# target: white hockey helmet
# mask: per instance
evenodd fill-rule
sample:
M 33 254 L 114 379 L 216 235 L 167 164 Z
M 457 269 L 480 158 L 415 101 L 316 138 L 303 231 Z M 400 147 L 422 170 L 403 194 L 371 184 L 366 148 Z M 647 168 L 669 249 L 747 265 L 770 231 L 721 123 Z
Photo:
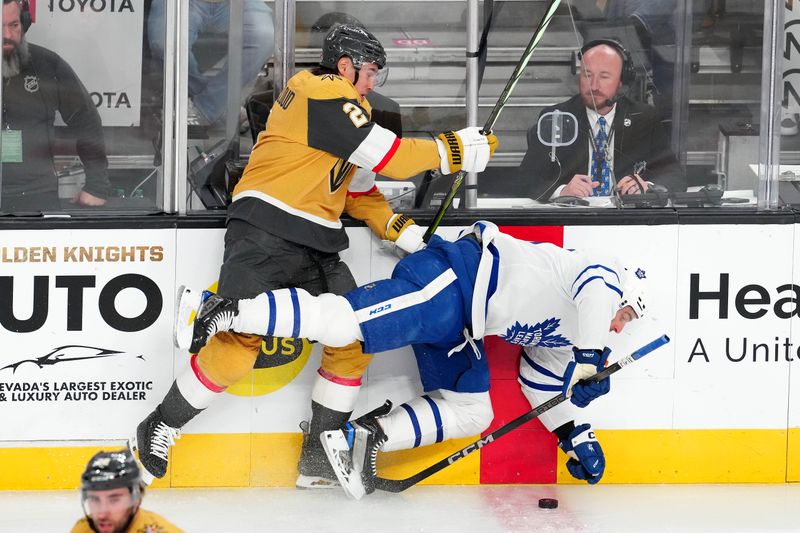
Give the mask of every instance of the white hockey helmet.
M 646 312 L 646 294 L 645 285 L 646 273 L 642 268 L 636 267 L 624 267 L 622 271 L 621 279 L 623 295 L 618 307 L 621 309 L 627 306 L 631 306 L 638 318 L 642 318 Z

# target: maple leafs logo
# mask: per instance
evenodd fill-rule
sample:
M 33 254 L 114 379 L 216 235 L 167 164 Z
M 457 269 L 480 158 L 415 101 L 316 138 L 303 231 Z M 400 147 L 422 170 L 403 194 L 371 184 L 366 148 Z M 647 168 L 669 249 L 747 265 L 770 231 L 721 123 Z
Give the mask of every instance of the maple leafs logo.
M 572 345 L 570 341 L 561 335 L 554 333 L 560 325 L 560 319 L 553 317 L 533 326 L 523 325 L 517 322 L 511 327 L 500 337 L 512 344 L 523 345 L 541 346 L 547 348 L 556 348 Z

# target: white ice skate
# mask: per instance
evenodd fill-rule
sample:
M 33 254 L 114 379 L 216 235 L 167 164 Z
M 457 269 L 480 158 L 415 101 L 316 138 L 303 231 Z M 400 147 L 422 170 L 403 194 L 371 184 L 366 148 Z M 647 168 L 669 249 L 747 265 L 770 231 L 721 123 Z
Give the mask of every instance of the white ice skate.
M 320 436 L 324 450 L 341 486 L 349 497 L 358 500 L 362 498 L 366 493 L 366 489 L 362 480 L 361 472 L 356 470 L 352 458 L 352 451 L 344 431 L 340 430 L 322 432 Z
M 175 322 L 173 339 L 176 347 L 182 350 L 188 350 L 191 344 L 193 336 L 194 321 L 198 310 L 203 300 L 203 291 L 192 289 L 185 286 L 181 286 L 178 291 L 175 307 Z
M 387 400 L 382 406 L 355 420 L 345 423 L 339 430 L 322 432 L 320 438 L 327 457 L 340 483 L 347 495 L 357 500 L 375 491 L 375 479 L 377 475 L 377 453 L 388 438 L 377 420 L 391 412 L 392 402 Z
M 233 326 L 233 318 L 238 315 L 238 301 L 220 296 L 207 290 L 199 291 L 182 286 L 179 290 L 178 300 L 176 304 L 176 315 L 174 335 L 175 344 L 178 348 L 187 349 L 192 353 L 196 353 L 218 332 L 231 330 Z

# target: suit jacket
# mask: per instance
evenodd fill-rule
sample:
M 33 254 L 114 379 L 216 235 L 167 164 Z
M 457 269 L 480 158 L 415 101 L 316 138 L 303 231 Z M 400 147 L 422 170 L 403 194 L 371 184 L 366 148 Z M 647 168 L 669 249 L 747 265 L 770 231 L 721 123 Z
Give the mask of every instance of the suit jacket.
M 635 163 L 646 162 L 646 170 L 641 174 L 644 180 L 665 186 L 671 191 L 685 191 L 686 180 L 671 149 L 668 129 L 658 119 L 655 108 L 651 106 L 634 102 L 622 95 L 617 102 L 612 130 L 614 146 L 613 163 L 613 173 L 617 180 L 632 173 Z M 578 136 L 572 145 L 555 148 L 560 165 L 550 160 L 551 147 L 540 144 L 537 133 L 537 122 L 528 130 L 528 150 L 518 170 L 518 179 L 530 183 L 529 196 L 540 201 L 546 201 L 560 185 L 568 183 L 575 174 L 587 174 L 589 167 L 589 144 L 591 137 L 591 129 L 583 102 L 578 94 L 565 102 L 544 109 L 540 115 L 555 110 L 572 113 L 578 119 Z

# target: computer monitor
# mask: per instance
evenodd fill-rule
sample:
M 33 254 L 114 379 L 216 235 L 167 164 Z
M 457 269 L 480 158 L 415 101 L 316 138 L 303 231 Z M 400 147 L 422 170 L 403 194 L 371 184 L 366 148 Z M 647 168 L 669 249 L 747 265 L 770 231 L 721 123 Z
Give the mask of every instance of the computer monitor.
M 223 139 L 218 142 L 206 151 L 199 151 L 198 155 L 189 163 L 188 178 L 191 187 L 206 209 L 214 210 L 221 209 L 226 209 L 231 200 L 230 192 L 233 188 L 229 181 L 226 163 L 231 162 L 234 152 L 229 142 Z

